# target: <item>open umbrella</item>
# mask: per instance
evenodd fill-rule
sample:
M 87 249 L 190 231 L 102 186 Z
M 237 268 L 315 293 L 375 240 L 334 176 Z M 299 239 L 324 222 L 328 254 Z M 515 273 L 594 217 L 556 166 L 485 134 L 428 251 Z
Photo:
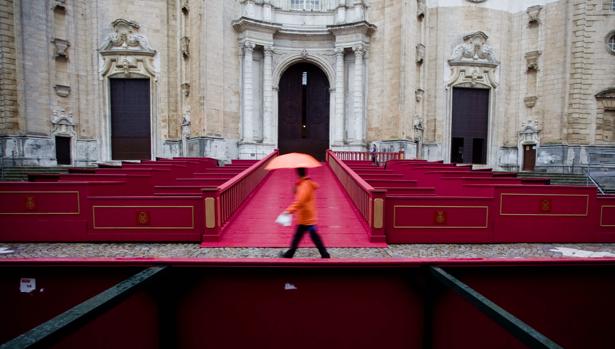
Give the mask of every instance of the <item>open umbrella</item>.
M 307 154 L 301 153 L 288 153 L 277 157 L 270 161 L 265 168 L 267 170 L 279 169 L 288 168 L 311 168 L 323 166 L 320 162 L 311 156 Z

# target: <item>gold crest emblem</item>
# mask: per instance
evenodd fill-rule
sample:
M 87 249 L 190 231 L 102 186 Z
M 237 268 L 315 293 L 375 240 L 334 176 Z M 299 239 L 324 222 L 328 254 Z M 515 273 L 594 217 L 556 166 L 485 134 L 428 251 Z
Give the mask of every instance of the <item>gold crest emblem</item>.
M 543 212 L 550 212 L 552 207 L 551 202 L 551 200 L 547 199 L 542 199 L 540 202 L 540 211 Z
M 140 225 L 146 225 L 150 223 L 150 217 L 149 212 L 145 211 L 138 211 L 137 214 L 137 223 Z
M 446 215 L 445 211 L 441 210 L 437 210 L 434 215 L 434 222 L 437 224 L 445 224 L 447 219 L 446 220 Z
M 35 209 L 36 207 L 36 205 L 34 197 L 30 196 L 27 196 L 25 200 L 25 207 L 26 209 L 31 211 Z

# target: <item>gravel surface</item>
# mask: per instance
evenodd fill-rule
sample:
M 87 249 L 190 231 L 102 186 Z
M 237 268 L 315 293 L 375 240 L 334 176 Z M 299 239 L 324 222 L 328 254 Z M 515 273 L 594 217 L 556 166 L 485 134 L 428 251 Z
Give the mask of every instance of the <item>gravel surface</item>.
M 0 259 L 9 258 L 133 258 L 276 258 L 283 249 L 277 248 L 201 248 L 197 243 L 2 243 L 0 247 Z M 615 257 L 615 244 L 553 244 L 521 243 L 519 244 L 418 244 L 390 245 L 386 248 L 331 248 L 330 252 L 333 258 L 494 258 L 549 258 L 580 257 Z M 315 248 L 298 249 L 295 258 L 318 258 L 319 254 Z

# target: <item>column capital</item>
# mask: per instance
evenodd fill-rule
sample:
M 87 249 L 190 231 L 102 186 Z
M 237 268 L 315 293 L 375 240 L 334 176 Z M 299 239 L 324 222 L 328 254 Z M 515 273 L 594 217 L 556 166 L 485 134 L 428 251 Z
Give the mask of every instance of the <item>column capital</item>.
M 336 47 L 335 50 L 335 54 L 338 56 L 343 56 L 345 48 L 343 47 Z
M 265 56 L 271 56 L 273 53 L 273 46 L 271 45 L 265 45 L 264 48 L 264 52 Z
M 245 41 L 241 43 L 241 47 L 247 52 L 252 52 L 256 45 L 253 41 L 245 40 L 247 41 Z
M 365 45 L 359 44 L 360 45 L 356 45 L 352 48 L 355 55 L 359 56 L 363 56 L 366 52 L 367 50 Z

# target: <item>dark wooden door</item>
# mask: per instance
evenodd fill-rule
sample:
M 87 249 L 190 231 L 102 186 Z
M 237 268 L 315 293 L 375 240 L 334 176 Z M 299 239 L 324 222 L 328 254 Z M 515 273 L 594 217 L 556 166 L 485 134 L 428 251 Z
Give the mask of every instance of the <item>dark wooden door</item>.
M 55 136 L 56 156 L 56 160 L 58 165 L 71 165 L 71 151 L 70 147 L 71 139 L 70 137 Z
M 451 155 L 451 162 L 458 163 L 468 163 L 485 164 L 487 152 L 488 117 L 489 101 L 489 90 L 485 89 L 463 88 L 453 88 L 453 97 Z
M 150 87 L 148 79 L 110 79 L 110 86 L 111 120 L 111 151 L 113 160 L 142 160 L 151 158 L 150 101 Z
M 533 171 L 535 167 L 536 155 L 536 146 L 531 144 L 529 145 L 524 145 L 523 148 L 523 170 L 526 171 Z
M 278 147 L 281 153 L 298 152 L 307 153 L 320 160 L 324 160 L 326 151 L 329 145 L 329 85 L 327 77 L 319 68 L 311 64 L 301 63 L 292 66 L 284 73 L 279 83 L 278 106 L 279 121 L 278 126 Z

